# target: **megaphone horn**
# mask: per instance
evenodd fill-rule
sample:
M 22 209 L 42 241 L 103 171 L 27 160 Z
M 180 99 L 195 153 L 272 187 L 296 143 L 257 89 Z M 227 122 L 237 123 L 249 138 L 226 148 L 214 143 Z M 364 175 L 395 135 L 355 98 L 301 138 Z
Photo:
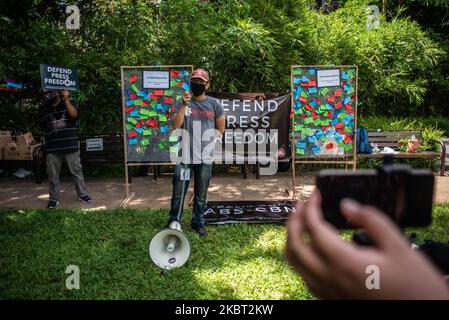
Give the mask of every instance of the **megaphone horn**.
M 179 223 L 173 222 L 169 228 L 162 230 L 154 236 L 150 243 L 149 250 L 149 254 L 152 261 L 159 267 L 165 269 L 170 269 L 183 266 L 187 261 L 190 255 L 190 244 L 187 238 L 180 229 Z

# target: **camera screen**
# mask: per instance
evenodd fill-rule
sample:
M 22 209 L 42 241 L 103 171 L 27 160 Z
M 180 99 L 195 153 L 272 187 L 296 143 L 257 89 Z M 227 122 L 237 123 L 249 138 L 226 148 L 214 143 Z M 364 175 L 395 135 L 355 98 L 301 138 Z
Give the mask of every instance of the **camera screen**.
M 340 201 L 345 198 L 351 198 L 363 204 L 376 207 L 387 215 L 398 225 L 402 227 L 415 227 L 430 224 L 433 192 L 433 175 L 423 171 L 417 171 L 413 174 L 402 172 L 394 172 L 387 174 L 380 174 L 375 170 L 362 170 L 356 173 L 336 170 L 323 170 L 317 180 L 317 186 L 322 196 L 322 208 L 325 219 L 339 229 L 352 229 L 340 212 Z

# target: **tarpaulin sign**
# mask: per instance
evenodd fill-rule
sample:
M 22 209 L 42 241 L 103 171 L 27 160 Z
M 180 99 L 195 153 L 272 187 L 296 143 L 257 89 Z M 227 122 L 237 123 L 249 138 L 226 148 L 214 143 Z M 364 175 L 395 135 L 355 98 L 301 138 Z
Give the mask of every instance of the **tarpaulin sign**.
M 285 224 L 291 214 L 295 212 L 295 208 L 296 202 L 291 200 L 275 200 L 271 201 L 211 201 L 207 202 L 204 215 L 205 224 L 222 224 L 245 223 L 272 223 Z
M 79 91 L 79 82 L 77 74 L 77 70 L 73 68 L 62 67 L 44 64 L 40 64 L 41 84 L 42 90 L 47 91 L 58 90 Z

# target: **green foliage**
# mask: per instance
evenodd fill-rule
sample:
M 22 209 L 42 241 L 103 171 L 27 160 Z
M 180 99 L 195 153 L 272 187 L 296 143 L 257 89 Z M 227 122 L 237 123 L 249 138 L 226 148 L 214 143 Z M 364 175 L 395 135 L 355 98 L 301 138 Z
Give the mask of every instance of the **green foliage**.
M 237 92 L 284 92 L 290 89 L 289 67 L 294 64 L 350 64 L 359 66 L 359 114 L 410 115 L 447 114 L 444 97 L 449 95 L 449 62 L 445 56 L 449 43 L 445 37 L 424 29 L 400 11 L 394 15 L 389 11 L 388 22 L 382 15 L 379 30 L 367 30 L 365 8 L 370 2 L 362 0 L 339 1 L 335 12 L 317 11 L 313 2 L 303 0 L 207 1 L 186 0 L 154 2 L 141 0 L 76 1 L 81 13 L 81 30 L 72 31 L 65 29 L 65 1 L 26 0 L 19 11 L 11 4 L 7 4 L 4 13 L 0 14 L 0 40 L 5 50 L 0 50 L 0 78 L 15 79 L 33 83 L 36 88 L 40 87 L 39 62 L 77 67 L 81 84 L 81 92 L 77 95 L 80 105 L 80 132 L 84 134 L 121 132 L 120 65 L 188 64 L 209 69 L 212 78 L 211 90 Z M 0 127 L 4 129 L 31 130 L 38 132 L 36 117 L 37 107 L 42 100 L 37 93 L 29 97 L 26 107 L 18 108 L 18 95 L 0 95 L 0 113 L 9 115 L 0 119 Z

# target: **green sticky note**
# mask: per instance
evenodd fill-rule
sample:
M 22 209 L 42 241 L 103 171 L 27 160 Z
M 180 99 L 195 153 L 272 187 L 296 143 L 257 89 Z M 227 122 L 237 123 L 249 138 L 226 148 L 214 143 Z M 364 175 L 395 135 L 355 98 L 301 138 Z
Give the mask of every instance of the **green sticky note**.
M 299 68 L 294 68 L 293 70 L 293 74 L 296 75 L 300 75 L 301 73 L 301 69 Z
M 142 105 L 142 100 L 134 100 L 134 104 L 138 106 Z
M 294 127 L 294 131 L 301 131 L 301 128 L 304 127 L 300 124 L 295 124 Z
M 308 93 L 306 91 L 302 91 L 300 95 L 302 97 L 307 98 L 308 97 Z
M 168 121 L 165 115 L 159 115 L 159 121 L 162 122 L 167 122 Z
M 171 146 L 169 151 L 171 152 L 169 153 L 177 153 L 178 151 L 178 149 L 177 145 L 175 146 Z
M 346 118 L 346 114 L 344 113 L 340 113 L 337 117 L 337 119 L 342 120 L 340 119 Z
M 321 124 L 322 126 L 326 126 L 329 125 L 330 121 L 331 120 L 323 119 L 325 120 L 321 120 Z
M 128 118 L 128 121 L 134 125 L 138 122 L 137 121 L 136 119 L 131 117 L 132 118 Z
M 324 136 L 321 138 L 320 139 L 323 143 L 327 143 L 329 141 L 327 137 Z
M 313 118 L 305 118 L 304 121 L 305 124 L 309 124 L 313 123 Z
M 149 111 L 148 116 L 151 117 L 157 116 L 157 111 L 151 110 L 153 111 Z
M 327 95 L 329 91 L 328 88 L 324 88 L 320 90 L 320 93 L 323 97 Z
M 148 115 L 149 114 L 149 110 L 145 109 L 140 109 L 140 114 L 143 115 Z
M 138 93 L 138 91 L 137 87 L 133 84 L 132 83 L 131 88 L 135 93 Z
M 165 147 L 165 143 L 163 142 L 162 142 L 159 144 L 159 148 L 162 149 L 166 148 Z
M 316 118 L 313 122 L 315 126 L 317 126 L 321 124 L 321 120 L 318 118 Z
M 157 102 L 159 101 L 155 100 L 151 102 L 150 105 L 152 108 L 157 107 L 155 106 L 159 103 Z
M 172 96 L 173 95 L 173 91 L 171 90 L 165 90 L 164 92 L 164 96 Z
M 348 133 L 352 132 L 352 128 L 348 126 L 345 126 L 344 130 L 346 130 L 344 131 Z
M 129 131 L 133 129 L 134 127 L 134 126 L 130 124 L 126 124 L 126 129 Z
M 148 145 L 149 145 L 149 140 L 148 139 L 144 139 L 141 141 L 141 145 L 145 146 Z
M 305 149 L 298 149 L 297 147 L 296 152 L 298 155 L 304 155 L 305 153 Z
M 348 143 L 348 144 L 344 146 L 344 150 L 347 151 L 352 149 L 353 148 L 352 143 Z
M 347 92 L 348 95 L 352 94 L 355 90 L 354 87 L 350 87 Z
M 170 135 L 169 138 L 169 142 L 177 142 L 178 141 L 178 137 L 176 136 L 174 136 Z
M 141 115 L 140 118 L 141 120 L 145 120 L 149 119 L 149 116 L 147 115 Z
M 152 129 L 147 129 L 143 130 L 143 135 L 145 136 L 152 135 Z
M 299 109 L 294 109 L 294 114 L 296 115 L 300 114 L 301 110 Z
M 170 83 L 171 88 L 172 87 L 176 87 L 178 83 L 176 80 L 171 80 Z

